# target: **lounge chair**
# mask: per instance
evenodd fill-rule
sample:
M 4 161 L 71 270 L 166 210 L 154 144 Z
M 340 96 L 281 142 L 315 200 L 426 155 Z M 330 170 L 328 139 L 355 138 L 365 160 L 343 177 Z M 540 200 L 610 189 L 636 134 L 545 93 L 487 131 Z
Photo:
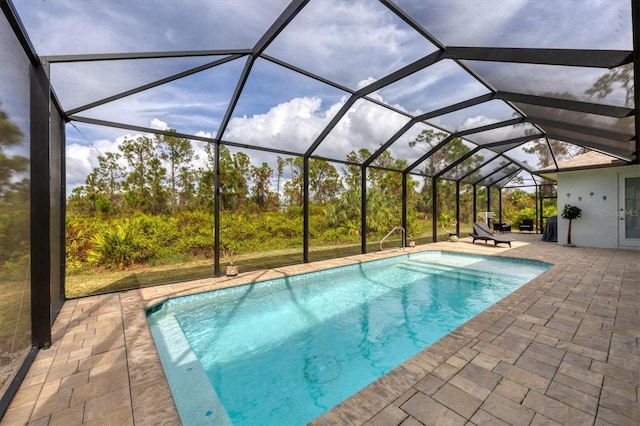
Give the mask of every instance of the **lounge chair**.
M 493 241 L 495 246 L 501 243 L 508 244 L 510 248 L 512 239 L 506 236 L 497 236 L 491 232 L 487 225 L 481 222 L 474 222 L 473 226 L 474 232 L 469 234 L 473 239 L 473 244 L 477 240 L 488 242 L 489 241 Z
M 523 231 L 529 231 L 529 233 L 532 233 L 533 229 L 533 219 L 523 219 L 520 225 L 519 226 L 519 231 L 520 233 Z

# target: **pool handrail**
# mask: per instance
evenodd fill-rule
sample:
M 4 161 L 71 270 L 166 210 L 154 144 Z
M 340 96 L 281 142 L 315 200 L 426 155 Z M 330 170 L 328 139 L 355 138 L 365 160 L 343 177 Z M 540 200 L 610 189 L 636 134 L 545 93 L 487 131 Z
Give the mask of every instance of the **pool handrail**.
M 382 244 L 384 241 L 386 239 L 394 232 L 398 230 L 402 230 L 401 250 L 405 250 L 405 229 L 401 226 L 396 226 L 393 228 L 381 239 L 380 244 L 380 248 L 381 252 L 383 250 L 383 246 Z

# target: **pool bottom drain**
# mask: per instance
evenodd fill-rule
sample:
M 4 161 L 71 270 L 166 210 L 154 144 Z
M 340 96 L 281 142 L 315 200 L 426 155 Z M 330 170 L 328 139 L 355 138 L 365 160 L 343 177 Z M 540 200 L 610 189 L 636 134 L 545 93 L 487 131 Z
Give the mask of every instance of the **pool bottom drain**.
M 307 382 L 321 384 L 330 382 L 338 378 L 342 371 L 342 366 L 335 356 L 327 354 L 321 354 L 309 357 L 305 359 L 304 376 Z

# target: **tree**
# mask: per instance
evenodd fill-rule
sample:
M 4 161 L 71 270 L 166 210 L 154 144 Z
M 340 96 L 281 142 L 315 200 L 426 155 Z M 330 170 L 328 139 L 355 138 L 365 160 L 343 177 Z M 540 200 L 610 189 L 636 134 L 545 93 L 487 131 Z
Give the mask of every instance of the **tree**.
M 278 195 L 279 196 L 280 196 L 281 186 L 281 181 L 283 174 L 285 162 L 285 160 L 279 156 L 277 158 L 277 168 L 276 191 Z
M 341 193 L 340 197 L 333 203 L 327 205 L 324 209 L 324 214 L 327 219 L 330 226 L 347 235 L 356 235 L 360 233 L 361 205 L 361 195 L 360 188 L 349 188 Z
M 129 172 L 123 184 L 125 192 L 125 202 L 131 211 L 140 210 L 147 213 L 158 214 L 162 212 L 166 204 L 166 191 L 163 186 L 163 181 L 166 173 L 157 154 L 155 141 L 148 137 L 142 136 L 135 139 L 125 138 L 121 146 L 123 156 L 129 167 Z
M 96 168 L 86 177 L 84 185 L 74 188 L 67 204 L 67 209 L 77 214 L 91 216 L 95 214 L 102 216 L 107 216 L 113 212 L 113 206 L 110 198 L 108 198 L 107 190 L 107 186 L 100 180 Z
M 90 197 L 93 201 L 94 210 L 103 215 L 111 213 L 114 208 L 120 207 L 120 192 L 122 185 L 122 180 L 125 176 L 125 168 L 118 163 L 122 157 L 120 153 L 108 152 L 106 154 L 98 156 L 98 167 L 91 172 L 86 181 L 87 189 L 91 191 Z
M 267 210 L 270 206 L 268 205 L 273 204 L 275 196 L 269 189 L 271 176 L 273 175 L 273 171 L 269 165 L 264 161 L 260 167 L 255 166 L 251 166 L 251 176 L 253 181 L 253 185 L 251 189 L 252 200 L 258 207 L 262 211 Z
M 205 206 L 209 208 L 213 207 L 215 194 L 215 174 L 213 170 L 200 168 L 195 172 L 199 177 L 196 192 L 196 198 L 198 206 Z
M 572 220 L 574 220 L 581 217 L 581 210 L 579 207 L 567 204 L 566 203 L 560 216 L 564 219 L 569 220 L 568 234 L 567 239 L 567 245 L 572 246 L 571 236 L 572 224 Z
M 196 171 L 196 175 L 199 177 L 196 192 L 197 205 L 204 206 L 212 208 L 214 204 L 215 188 L 215 146 L 213 143 L 209 143 L 204 146 L 204 149 L 206 155 L 204 168 L 200 168 Z
M 94 170 L 96 179 L 99 186 L 105 190 L 108 195 L 112 196 L 119 193 L 123 179 L 125 175 L 125 169 L 119 162 L 123 156 L 120 153 L 108 152 L 106 154 L 98 156 L 98 167 Z
M 309 162 L 309 187 L 311 200 L 316 203 L 321 204 L 329 202 L 333 200 L 339 195 L 343 188 L 341 179 L 335 167 L 325 160 L 311 159 Z
M 194 202 L 196 197 L 197 189 L 196 183 L 197 181 L 197 173 L 190 167 L 181 167 L 179 175 L 179 180 L 181 184 L 181 190 L 178 195 L 178 204 L 181 208 L 191 210 L 195 207 Z
M 367 233 L 376 233 L 385 232 L 394 226 L 398 225 L 401 219 L 402 193 L 402 175 L 400 171 L 406 169 L 408 163 L 404 160 L 394 159 L 389 151 L 385 151 L 376 158 L 367 169 L 367 189 L 366 194 L 367 216 Z M 327 211 L 333 218 L 346 217 L 354 224 L 359 223 L 360 216 L 361 172 L 362 168 L 361 164 L 368 160 L 372 155 L 368 149 L 364 148 L 347 154 L 347 161 L 354 164 L 348 164 L 343 170 L 348 189 L 344 192 L 340 203 L 335 211 L 331 210 Z M 415 182 L 415 181 L 408 179 L 407 203 L 415 203 Z
M 12 190 L 12 182 L 18 174 L 25 173 L 28 169 L 28 159 L 19 155 L 9 156 L 4 153 L 4 147 L 12 147 L 20 144 L 24 135 L 18 126 L 14 124 L 3 110 L 0 110 L 0 198 L 6 197 L 6 192 Z
M 29 248 L 29 234 L 30 184 L 28 174 L 28 158 L 18 155 L 8 155 L 4 152 L 5 147 L 15 147 L 20 145 L 23 141 L 24 134 L 18 126 L 10 120 L 9 115 L 0 109 L 0 243 L 0 269 L 6 271 L 23 267 L 28 258 Z
M 309 183 L 310 201 L 321 204 L 334 200 L 342 190 L 342 181 L 335 167 L 325 160 L 313 159 L 309 159 Z M 287 198 L 290 205 L 302 205 L 303 199 L 303 157 L 291 157 L 284 160 L 284 165 L 288 166 L 292 178 L 285 183 L 284 188 L 284 193 Z
M 345 182 L 348 188 L 359 190 L 361 185 L 361 166 L 357 165 L 365 162 L 371 155 L 370 151 L 365 148 L 361 148 L 358 152 L 352 151 L 346 157 L 347 162 L 354 163 L 357 164 L 349 164 L 342 170 L 345 175 Z
M 220 156 L 219 163 L 219 170 L 221 197 L 221 209 L 227 209 L 236 210 L 246 201 L 249 190 L 248 183 L 250 176 L 250 167 L 251 165 L 249 157 L 243 152 L 238 152 L 233 154 L 222 144 L 219 149 Z
M 603 99 L 609 95 L 615 90 L 615 86 L 618 85 L 625 91 L 625 107 L 629 107 L 632 105 L 634 92 L 634 86 L 633 63 L 629 63 L 619 67 L 611 69 L 610 71 L 600 77 L 590 88 L 584 92 L 590 96 L 595 96 L 599 99 Z
M 166 174 L 166 170 L 157 156 L 151 159 L 149 166 L 149 192 L 148 199 L 145 200 L 145 205 L 149 207 L 145 211 L 155 215 L 163 214 L 167 212 L 168 191 L 164 185 Z
M 188 201 L 193 190 L 193 175 L 191 172 L 191 162 L 199 158 L 195 155 L 190 140 L 183 138 L 179 138 L 175 136 L 162 135 L 156 134 L 156 143 L 160 152 L 160 158 L 168 163 L 168 173 L 170 210 L 172 214 L 176 212 L 177 208 L 182 205 L 181 201 Z M 170 129 L 171 133 L 176 130 Z
M 284 160 L 284 165 L 289 168 L 291 178 L 284 183 L 284 194 L 288 202 L 289 206 L 301 206 L 303 203 L 303 161 L 302 157 L 289 157 Z
M 535 217 L 536 213 L 536 198 L 534 193 L 525 191 L 519 188 L 504 188 L 502 193 L 503 209 L 503 220 L 509 223 L 521 223 L 523 219 Z

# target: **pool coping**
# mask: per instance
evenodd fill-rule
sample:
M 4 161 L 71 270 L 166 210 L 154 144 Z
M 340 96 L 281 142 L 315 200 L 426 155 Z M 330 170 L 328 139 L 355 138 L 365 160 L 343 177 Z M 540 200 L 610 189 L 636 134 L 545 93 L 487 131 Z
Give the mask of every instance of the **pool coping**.
M 440 250 L 464 253 L 483 254 L 532 260 L 545 260 L 528 257 L 514 256 L 509 248 L 498 247 L 485 244 L 474 244 L 470 247 L 466 244 L 443 242 L 407 248 L 402 251 L 395 249 L 303 264 L 245 273 L 235 277 L 224 277 L 213 282 L 208 279 L 152 287 L 135 290 L 142 296 L 137 305 L 142 308 L 135 317 L 125 318 L 125 330 L 127 319 L 131 320 L 131 325 L 138 324 L 142 313 L 146 325 L 146 310 L 168 299 L 279 278 L 369 261 L 387 257 L 393 257 L 401 254 Z M 371 413 L 371 419 L 382 406 L 389 404 L 402 395 L 379 388 L 398 381 L 397 375 L 409 377 L 407 384 L 413 381 L 414 375 L 408 366 L 413 366 L 425 353 L 450 345 L 449 340 L 472 321 L 481 321 L 495 310 L 515 297 L 525 287 L 529 287 L 533 280 L 518 289 L 409 360 L 366 387 L 312 422 L 319 424 L 341 424 L 354 422 L 353 413 L 365 409 L 359 417 L 367 417 L 367 413 Z M 179 417 L 152 337 L 147 324 L 146 331 L 134 326 L 138 332 L 142 331 L 145 335 L 143 339 L 135 338 L 138 343 L 141 339 L 145 344 L 128 346 L 127 353 L 134 370 L 145 368 L 154 371 L 153 376 L 163 378 L 152 384 L 155 386 L 163 385 L 163 395 L 157 400 L 171 401 L 171 407 L 166 403 L 150 405 L 141 389 L 148 385 L 144 380 L 137 381 L 137 375 L 131 376 L 131 387 L 135 422 L 149 418 L 160 409 L 164 411 L 163 418 L 168 421 L 170 410 L 172 418 L 179 423 Z M 135 361 L 144 354 L 145 361 L 149 361 L 148 357 L 153 356 L 153 365 L 138 365 Z M 514 242 L 513 249 L 528 243 Z M 138 406 L 135 401 L 139 398 L 144 402 L 144 406 Z M 383 394 L 383 398 L 372 398 L 372 394 Z

